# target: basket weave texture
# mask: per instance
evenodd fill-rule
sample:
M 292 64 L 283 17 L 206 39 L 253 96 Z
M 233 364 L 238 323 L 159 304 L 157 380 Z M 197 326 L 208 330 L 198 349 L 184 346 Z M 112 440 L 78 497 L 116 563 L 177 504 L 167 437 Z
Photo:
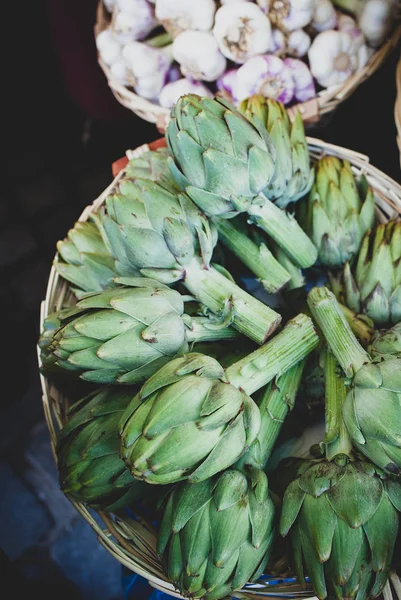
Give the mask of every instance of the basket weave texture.
M 319 91 L 316 97 L 303 103 L 288 107 L 289 118 L 295 118 L 296 112 L 300 111 L 305 123 L 318 123 L 324 115 L 332 112 L 344 101 L 355 92 L 357 88 L 379 68 L 393 50 L 398 46 L 401 39 L 401 24 L 398 24 L 392 32 L 388 39 L 372 56 L 366 65 L 359 71 L 345 81 L 343 85 Z M 160 132 L 164 133 L 169 118 L 170 110 L 139 96 L 131 89 L 121 84 L 112 74 L 108 66 L 98 56 L 98 62 L 106 77 L 110 88 L 118 102 L 143 119 L 155 124 Z M 102 0 L 98 1 L 94 31 L 95 37 L 109 26 L 111 18 L 104 5 Z
M 102 527 L 83 503 L 75 501 L 67 495 L 67 497 L 93 529 L 99 542 L 124 566 L 147 579 L 152 586 L 176 598 L 182 598 L 166 578 L 156 553 L 156 539 L 157 533 L 152 525 L 138 514 L 136 519 L 98 512 L 103 523 Z M 401 216 L 401 185 L 369 163 L 369 158 L 362 154 L 309 137 L 308 141 L 310 157 L 313 163 L 327 153 L 349 161 L 355 174 L 364 174 L 374 190 L 378 221 L 384 222 Z M 53 453 L 57 463 L 55 448 L 58 432 L 65 422 L 70 401 L 52 385 L 45 377 L 41 375 L 42 396 L 45 415 L 50 434 Z M 44 320 L 50 313 L 75 303 L 75 298 L 69 290 L 69 285 L 57 274 L 54 265 L 50 272 L 45 300 L 41 303 L 40 330 Z M 124 173 L 125 165 L 130 158 L 139 156 L 145 152 L 165 145 L 165 138 L 146 144 L 134 150 L 127 151 L 126 157 L 113 164 L 114 179 L 108 188 L 90 205 L 85 208 L 79 219 L 85 222 L 91 213 L 96 212 L 102 205 Z M 270 585 L 262 580 L 255 584 L 235 593 L 235 598 L 261 599 L 263 592 L 272 592 Z M 304 591 L 305 596 L 312 597 L 312 591 Z M 40 353 L 38 348 L 38 360 L 41 367 Z M 56 252 L 55 261 L 59 258 Z M 302 591 L 298 588 L 298 594 Z

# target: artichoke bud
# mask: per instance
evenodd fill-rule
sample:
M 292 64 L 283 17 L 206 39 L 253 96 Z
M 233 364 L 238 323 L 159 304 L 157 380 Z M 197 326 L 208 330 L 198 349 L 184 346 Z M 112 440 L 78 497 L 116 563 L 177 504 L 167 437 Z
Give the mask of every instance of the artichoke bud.
M 333 268 L 342 267 L 347 261 L 351 261 L 359 249 L 364 235 L 374 225 L 375 215 L 374 192 L 363 175 L 357 179 L 352 170 L 350 163 L 333 156 L 324 156 L 316 162 L 314 167 L 315 175 L 315 182 L 308 197 L 301 203 L 299 216 L 302 224 L 318 249 L 318 260 L 320 264 Z
M 135 388 L 105 388 L 76 403 L 70 411 L 67 422 L 59 433 L 56 448 L 61 489 L 72 498 L 85 503 L 92 508 L 110 511 L 116 511 L 139 500 L 149 499 L 153 493 L 153 488 L 134 479 L 129 472 L 119 454 L 118 422 L 124 409 L 135 394 Z
M 372 319 L 377 326 L 383 327 L 398 323 L 401 319 L 401 222 L 389 221 L 388 223 L 377 225 L 375 229 L 368 231 L 362 241 L 360 250 L 351 269 L 349 265 L 345 266 L 343 275 L 344 301 L 351 310 L 365 314 Z
M 295 568 L 301 583 L 305 581 L 305 572 L 309 576 L 318 599 L 329 597 L 358 598 L 362 596 L 374 597 L 380 594 L 388 578 L 399 524 L 399 512 L 401 508 L 401 486 L 385 477 L 384 473 L 367 462 L 353 461 L 342 455 L 333 461 L 311 461 L 309 466 L 291 482 L 284 494 L 280 531 L 283 536 L 290 535 Z
M 124 413 L 120 423 L 121 449 L 122 456 L 134 477 L 153 483 L 166 484 L 186 479 L 192 483 L 204 480 L 232 465 L 255 439 L 260 427 L 260 413 L 252 399 L 243 392 L 227 382 L 223 368 L 215 359 L 196 353 L 191 353 L 172 360 L 147 381 Z
M 158 148 L 157 150 L 144 152 L 140 156 L 131 158 L 125 168 L 124 179 L 145 179 L 155 181 L 172 190 L 177 189 L 175 182 L 170 172 L 168 165 L 168 161 L 169 153 L 167 148 Z
M 401 358 L 401 321 L 389 329 L 387 329 L 376 331 L 372 339 L 368 348 L 369 354 L 376 360 L 381 360 L 386 357 Z
M 170 494 L 165 505 L 157 545 L 167 577 L 174 582 L 181 594 L 194 598 L 215 599 L 231 596 L 233 592 L 258 576 L 267 563 L 274 537 L 274 507 L 269 492 L 265 473 L 255 468 L 248 474 L 230 468 L 223 473 L 198 483 L 179 483 Z

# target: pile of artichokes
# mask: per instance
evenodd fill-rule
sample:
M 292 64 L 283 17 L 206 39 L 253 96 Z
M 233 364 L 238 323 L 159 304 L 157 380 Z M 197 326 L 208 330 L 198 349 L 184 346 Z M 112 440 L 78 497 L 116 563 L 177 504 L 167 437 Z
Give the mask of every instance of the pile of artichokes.
M 85 503 L 88 507 L 120 515 L 150 514 L 158 532 L 156 551 L 168 579 L 183 597 L 223 600 L 267 573 L 294 578 L 319 598 L 365 600 L 379 596 L 394 573 L 401 504 L 401 222 L 377 223 L 373 190 L 364 175 L 358 175 L 347 161 L 326 154 L 312 165 L 300 115 L 292 123 L 283 104 L 257 96 L 246 99 L 238 110 L 224 100 L 185 95 L 173 107 L 166 135 L 167 147 L 132 159 L 100 208 L 87 222 L 77 222 L 58 246 L 54 267 L 76 300 L 45 318 L 39 340 L 42 374 L 68 398 L 56 448 L 61 490 L 72 500 Z

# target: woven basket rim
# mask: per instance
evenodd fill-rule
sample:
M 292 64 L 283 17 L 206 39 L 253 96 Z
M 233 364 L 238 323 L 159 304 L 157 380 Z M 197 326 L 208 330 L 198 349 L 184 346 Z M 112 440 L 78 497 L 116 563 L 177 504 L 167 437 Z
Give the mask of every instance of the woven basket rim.
M 141 519 L 137 522 L 131 519 L 88 509 L 84 504 L 73 499 L 65 493 L 67 498 L 93 529 L 101 545 L 124 566 L 148 580 L 151 586 L 177 598 L 182 598 L 163 573 L 155 551 L 155 532 Z M 368 156 L 343 147 L 337 146 L 312 137 L 307 137 L 311 160 L 315 161 L 322 156 L 329 154 L 349 161 L 355 174 L 364 174 L 374 191 L 378 220 L 382 222 L 401 217 L 401 185 L 383 172 L 370 164 Z M 68 400 L 40 373 L 43 408 L 50 436 L 53 455 L 57 465 L 56 446 L 57 433 L 65 420 L 65 404 Z M 40 332 L 45 317 L 55 310 L 60 309 L 69 292 L 69 285 L 57 273 L 53 264 L 50 271 L 45 299 L 41 302 L 40 313 Z M 84 209 L 78 220 L 83 221 L 87 220 L 90 214 L 98 210 L 125 172 L 123 167 L 106 189 L 89 205 Z M 139 156 L 148 150 L 152 150 L 164 145 L 165 140 L 162 138 L 150 144 L 144 144 L 133 150 L 127 150 L 126 155 L 127 159 Z M 258 599 L 262 597 L 255 589 L 249 590 L 243 589 L 240 593 L 236 593 L 235 597 Z M 94 517 L 92 513 L 97 513 L 103 523 L 103 528 Z M 37 347 L 39 369 L 41 366 L 40 349 Z M 317 600 L 311 594 L 307 600 Z M 58 251 L 53 260 L 58 261 Z
M 350 96 L 355 92 L 357 88 L 377 70 L 396 47 L 401 39 L 401 23 L 397 23 L 387 40 L 377 49 L 363 68 L 346 80 L 343 84 L 319 91 L 316 97 L 304 102 L 287 108 L 290 118 L 294 119 L 299 110 L 305 123 L 317 123 L 322 116 L 333 111 Z M 101 59 L 97 52 L 98 63 L 105 75 L 109 86 L 116 99 L 124 106 L 148 122 L 155 123 L 161 133 L 165 131 L 171 110 L 143 98 L 127 87 L 121 84 L 112 74 L 109 68 Z M 102 0 L 98 0 L 94 30 L 95 37 L 108 26 L 110 16 L 105 7 Z M 396 0 L 400 5 L 401 11 L 401 0 Z

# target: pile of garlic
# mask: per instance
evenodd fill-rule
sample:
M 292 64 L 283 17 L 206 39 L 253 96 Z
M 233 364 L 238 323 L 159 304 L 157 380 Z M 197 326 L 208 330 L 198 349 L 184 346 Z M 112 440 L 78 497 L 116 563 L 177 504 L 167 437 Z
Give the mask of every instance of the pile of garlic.
M 372 54 L 386 39 L 393 24 L 397 0 L 128 0 L 103 0 L 105 7 L 110 14 L 110 26 L 95 37 L 100 58 L 109 69 L 113 77 L 142 97 L 169 109 L 182 94 L 191 93 L 212 97 L 216 93 L 223 95 L 237 105 L 245 98 L 256 93 L 279 100 L 286 105 L 315 98 L 318 89 L 337 87 L 364 66 Z

